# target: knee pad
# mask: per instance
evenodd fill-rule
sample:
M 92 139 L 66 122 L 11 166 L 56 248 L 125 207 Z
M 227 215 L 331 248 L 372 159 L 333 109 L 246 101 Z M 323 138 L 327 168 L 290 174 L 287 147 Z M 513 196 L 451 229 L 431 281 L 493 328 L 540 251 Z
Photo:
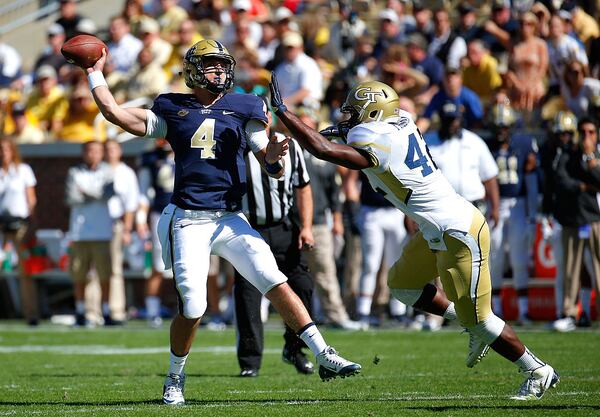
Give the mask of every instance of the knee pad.
M 423 293 L 423 289 L 403 289 L 391 288 L 390 291 L 394 298 L 409 306 L 413 306 L 419 299 Z
M 183 311 L 183 316 L 187 319 L 197 319 L 201 318 L 204 314 L 206 310 L 207 306 L 207 300 L 202 301 L 198 301 L 184 300 Z
M 489 345 L 493 343 L 500 335 L 504 329 L 505 323 L 501 318 L 492 313 L 484 320 L 473 326 L 469 326 L 468 330 Z

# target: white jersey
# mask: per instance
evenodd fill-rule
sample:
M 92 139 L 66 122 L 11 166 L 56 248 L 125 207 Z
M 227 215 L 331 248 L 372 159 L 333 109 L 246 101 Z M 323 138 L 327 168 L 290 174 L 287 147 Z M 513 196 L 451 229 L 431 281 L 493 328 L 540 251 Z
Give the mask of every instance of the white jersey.
M 367 151 L 372 159 L 374 166 L 363 170 L 375 190 L 381 193 L 396 207 L 417 222 L 431 249 L 438 250 L 447 250 L 442 235 L 447 230 L 456 230 L 468 232 L 472 221 L 474 206 L 457 194 L 432 160 L 423 138 L 409 114 L 401 110 L 398 122 L 374 122 L 357 125 L 348 132 L 347 141 L 350 146 Z

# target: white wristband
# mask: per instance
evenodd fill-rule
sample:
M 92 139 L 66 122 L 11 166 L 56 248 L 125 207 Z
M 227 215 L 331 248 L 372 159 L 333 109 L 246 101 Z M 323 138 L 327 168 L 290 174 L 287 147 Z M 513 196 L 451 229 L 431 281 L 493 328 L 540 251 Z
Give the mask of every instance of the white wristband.
M 88 74 L 88 79 L 90 90 L 92 90 L 97 87 L 102 86 L 107 86 L 107 84 L 102 72 L 100 71 L 95 71 L 93 72 Z

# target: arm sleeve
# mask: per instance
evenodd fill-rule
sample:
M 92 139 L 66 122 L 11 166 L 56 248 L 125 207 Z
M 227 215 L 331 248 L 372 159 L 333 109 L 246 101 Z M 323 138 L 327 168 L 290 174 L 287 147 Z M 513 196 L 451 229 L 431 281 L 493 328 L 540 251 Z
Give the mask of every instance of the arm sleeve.
M 560 157 L 557 166 L 555 175 L 557 188 L 573 193 L 579 194 L 581 189 L 580 188 L 581 181 L 577 180 L 570 175 L 567 169 L 567 165 L 570 161 L 570 157 L 569 153 L 565 152 Z
M 266 128 L 265 124 L 260 121 L 255 119 L 251 119 L 246 123 L 245 130 L 246 135 L 248 144 L 252 152 L 256 153 L 262 150 L 268 145 L 269 139 L 267 135 Z
M 350 131 L 347 137 L 347 141 L 348 145 L 362 152 L 370 159 L 372 166 L 377 168 L 377 171 L 381 171 L 385 170 L 389 162 L 389 156 L 391 148 L 387 142 L 387 135 L 382 132 L 378 132 L 372 131 L 367 125 L 369 124 L 363 124 L 355 127 Z
M 438 110 L 440 100 L 440 94 L 438 91 L 433 97 L 425 109 L 422 116 L 427 119 L 431 119 L 432 115 Z
M 155 113 L 151 110 L 146 110 L 146 132 L 144 137 L 149 138 L 162 138 L 166 137 L 167 133 L 167 124 L 165 119 Z
M 80 190 L 76 183 L 76 168 L 69 169 L 66 181 L 65 200 L 67 205 L 71 206 L 82 203 L 86 200 L 83 194 Z

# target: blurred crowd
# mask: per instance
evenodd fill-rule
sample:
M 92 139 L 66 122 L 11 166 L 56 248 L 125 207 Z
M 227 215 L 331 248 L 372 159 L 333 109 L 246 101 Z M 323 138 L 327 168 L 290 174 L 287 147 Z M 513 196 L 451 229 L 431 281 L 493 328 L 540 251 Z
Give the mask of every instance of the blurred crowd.
M 121 11 L 103 23 L 79 14 L 76 0 L 60 0 L 59 17 L 47 27 L 47 44 L 31 68 L 23 68 L 20 52 L 0 40 L 0 133 L 6 143 L 93 142 L 120 139 L 122 134 L 103 120 L 91 96 L 84 71 L 67 63 L 59 51 L 64 41 L 80 33 L 98 35 L 109 46 L 105 77 L 119 103 L 145 99 L 149 105 L 159 93 L 187 91 L 181 74 L 183 55 L 193 44 L 204 38 L 219 39 L 237 60 L 234 91 L 266 95 L 271 70 L 277 74 L 286 105 L 318 127 L 340 122 L 339 108 L 351 86 L 371 78 L 391 85 L 401 97 L 401 107 L 413 114 L 441 168 L 461 194 L 484 210 L 495 225 L 525 220 L 525 229 L 544 215 L 545 238 L 564 243 L 564 255 L 555 250 L 561 276 L 557 286 L 557 330 L 572 330 L 580 316 L 573 305 L 580 298 L 584 305 L 584 326 L 591 318 L 590 295 L 593 282 L 600 278 L 600 229 L 581 230 L 600 221 L 600 210 L 595 196 L 600 187 L 595 176 L 598 122 L 600 115 L 600 1 L 546 0 L 439 1 L 433 0 L 348 1 L 292 0 L 126 0 Z M 415 224 L 385 213 L 386 207 L 355 173 L 339 170 L 333 173 L 340 201 L 329 206 L 325 223 L 333 236 L 338 269 L 329 272 L 339 278 L 343 304 L 322 298 L 323 319 L 353 329 L 355 319 L 367 325 L 377 324 L 380 309 L 401 322 L 436 329 L 441 323 L 421 318 L 415 319 L 404 306 L 389 304 L 385 283 L 386 269 L 397 259 L 406 235 L 415 232 Z M 161 206 L 152 202 L 159 193 L 151 192 L 145 201 L 145 215 L 130 207 L 113 217 L 122 219 L 126 211 L 132 212 L 140 233 L 148 233 L 148 210 L 160 213 Z M 27 209 L 15 217 L 27 218 L 35 205 L 35 176 L 29 171 L 19 176 Z M 156 168 L 156 154 L 142 180 L 145 190 L 163 186 L 168 175 Z M 527 292 L 530 259 L 525 259 L 525 281 L 518 285 L 519 321 L 528 323 Z M 518 147 L 504 146 L 517 131 L 535 134 L 526 150 L 516 150 L 513 159 L 503 153 Z M 150 284 L 149 318 L 158 324 L 159 304 L 157 284 Z M 496 268 L 501 280 L 507 269 L 522 271 L 524 262 L 509 254 L 507 266 Z M 576 199 L 583 212 L 569 212 L 560 199 Z M 453 138 L 475 144 L 468 150 L 452 148 Z M 219 317 L 219 284 L 209 310 Z M 515 244 L 501 234 L 496 240 L 504 257 L 503 247 Z M 113 321 L 106 296 L 102 296 L 105 321 Z M 3 162 L 2 182 L 8 181 L 11 162 Z M 135 229 L 131 217 L 123 223 L 127 233 Z M 373 226 L 375 217 L 389 219 L 389 224 Z M 579 296 L 579 274 L 586 275 L 584 289 Z M 502 310 L 497 284 L 494 310 Z M 588 268 L 581 268 L 584 251 L 590 259 Z M 584 135 L 589 126 L 596 132 L 595 140 Z M 527 199 L 527 212 L 513 209 Z M 473 171 L 455 171 L 459 161 Z M 164 159 L 169 153 L 157 144 L 157 151 Z M 36 321 L 36 312 L 29 307 L 29 321 Z M 162 277 L 162 266 L 156 266 L 153 276 Z M 571 161 L 584 158 L 584 168 Z M 108 193 L 97 200 L 110 200 Z

